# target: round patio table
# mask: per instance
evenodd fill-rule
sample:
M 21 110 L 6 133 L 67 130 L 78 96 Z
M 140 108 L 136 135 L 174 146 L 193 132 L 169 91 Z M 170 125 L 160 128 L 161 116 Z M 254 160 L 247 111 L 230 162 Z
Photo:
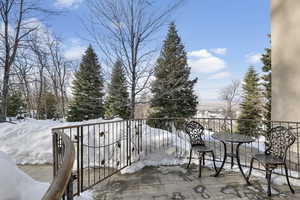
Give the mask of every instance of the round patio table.
M 232 158 L 231 162 L 232 164 L 231 166 L 233 166 L 233 159 L 234 157 L 237 159 L 237 163 L 240 171 L 244 178 L 248 185 L 249 184 L 250 186 L 250 183 L 242 169 L 239 156 L 239 148 L 241 144 L 254 142 L 256 140 L 252 137 L 245 135 L 238 134 L 234 133 L 216 133 L 212 135 L 212 139 L 213 138 L 220 141 L 224 146 L 224 157 L 221 166 L 216 173 L 215 176 L 218 176 L 223 168 L 225 163 L 228 156 Z M 227 153 L 226 143 L 231 143 L 232 151 L 232 153 Z M 234 143 L 237 144 L 236 148 L 236 152 L 234 155 L 233 150 L 233 145 Z

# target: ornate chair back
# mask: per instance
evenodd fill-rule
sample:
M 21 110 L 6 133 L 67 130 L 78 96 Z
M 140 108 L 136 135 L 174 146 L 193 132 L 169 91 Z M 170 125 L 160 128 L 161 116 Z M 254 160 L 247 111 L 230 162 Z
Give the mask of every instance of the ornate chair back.
M 185 129 L 187 134 L 188 134 L 190 138 L 190 142 L 192 146 L 198 145 L 205 146 L 204 139 L 203 141 L 202 137 L 204 134 L 204 127 L 202 125 L 195 121 L 191 121 L 186 125 Z
M 295 142 L 296 138 L 291 132 L 288 128 L 282 126 L 278 126 L 271 129 L 270 132 L 268 139 L 269 139 L 269 146 L 265 153 L 268 154 L 270 154 L 275 157 L 278 158 L 285 160 L 288 148 Z

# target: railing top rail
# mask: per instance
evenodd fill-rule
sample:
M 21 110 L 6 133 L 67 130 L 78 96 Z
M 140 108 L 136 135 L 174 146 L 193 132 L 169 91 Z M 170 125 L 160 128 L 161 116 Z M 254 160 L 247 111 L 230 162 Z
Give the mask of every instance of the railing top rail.
M 191 118 L 142 118 L 132 119 L 128 121 L 151 120 L 193 120 L 197 119 L 208 120 L 218 120 L 237 121 L 241 121 L 245 120 L 246 121 L 248 120 L 255 121 L 263 123 L 269 123 L 267 122 L 278 123 L 295 124 L 299 124 L 300 126 L 300 122 L 292 121 L 277 121 L 273 120 L 269 121 L 263 120 L 243 119 L 236 119 L 218 118 L 200 118 L 195 117 Z M 116 120 L 114 121 L 99 122 L 91 123 L 87 123 L 74 125 L 68 126 L 56 127 L 51 130 L 53 131 L 57 131 L 57 130 L 74 128 L 90 126 L 105 124 L 116 123 L 124 122 L 129 120 Z
M 172 120 L 176 119 L 181 120 L 179 119 L 192 120 L 196 119 L 211 120 L 226 120 L 231 121 L 229 120 L 235 121 L 239 121 L 248 120 L 260 122 L 267 123 L 267 122 L 280 123 L 289 123 L 300 124 L 300 121 L 287 121 L 271 120 L 270 121 L 264 120 L 260 120 L 248 119 L 244 119 L 228 118 L 219 118 L 197 117 L 193 117 L 189 118 L 138 118 L 133 120 Z
M 67 186 L 72 173 L 72 170 L 75 158 L 75 149 L 69 137 L 63 133 L 59 132 L 55 132 L 60 135 L 65 146 L 64 150 L 65 150 L 63 158 L 63 162 L 61 167 L 58 171 L 46 193 L 44 195 L 42 199 L 43 200 L 59 200 L 62 196 Z
M 76 124 L 78 125 L 65 126 L 52 128 L 52 133 L 54 130 L 54 132 L 58 130 L 65 129 L 67 129 L 81 127 L 89 126 L 98 125 L 112 123 L 117 123 L 125 121 L 128 121 L 126 120 L 115 120 L 115 121 L 99 122 L 92 123 Z

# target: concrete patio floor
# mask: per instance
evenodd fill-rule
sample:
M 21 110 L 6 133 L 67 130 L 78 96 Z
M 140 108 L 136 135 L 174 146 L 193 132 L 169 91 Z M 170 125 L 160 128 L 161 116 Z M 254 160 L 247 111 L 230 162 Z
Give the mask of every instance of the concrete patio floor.
M 272 197 L 268 198 L 266 194 L 267 184 L 264 178 L 251 177 L 252 186 L 247 186 L 244 180 L 240 174 L 236 172 L 223 172 L 218 178 L 209 176 L 215 172 L 210 169 L 203 168 L 202 173 L 202 177 L 198 179 L 198 171 L 196 165 L 192 165 L 187 171 L 183 166 L 173 166 L 151 167 L 147 167 L 133 174 L 124 174 L 126 175 L 117 174 L 109 178 L 105 181 L 99 184 L 94 187 L 94 199 L 99 200 L 151 200 L 169 200 L 173 199 L 177 200 L 212 199 L 229 199 L 233 200 L 237 199 L 254 200 L 272 199 L 276 200 L 287 199 L 300 199 L 300 187 L 294 187 L 296 194 L 291 194 L 287 185 L 272 185 Z

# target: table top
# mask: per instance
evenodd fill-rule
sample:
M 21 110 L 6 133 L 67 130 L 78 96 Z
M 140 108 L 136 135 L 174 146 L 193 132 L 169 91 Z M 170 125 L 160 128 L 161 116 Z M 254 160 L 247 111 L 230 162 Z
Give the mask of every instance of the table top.
M 253 137 L 245 135 L 233 133 L 214 133 L 212 136 L 212 138 L 225 142 L 238 143 L 250 143 L 256 140 Z

